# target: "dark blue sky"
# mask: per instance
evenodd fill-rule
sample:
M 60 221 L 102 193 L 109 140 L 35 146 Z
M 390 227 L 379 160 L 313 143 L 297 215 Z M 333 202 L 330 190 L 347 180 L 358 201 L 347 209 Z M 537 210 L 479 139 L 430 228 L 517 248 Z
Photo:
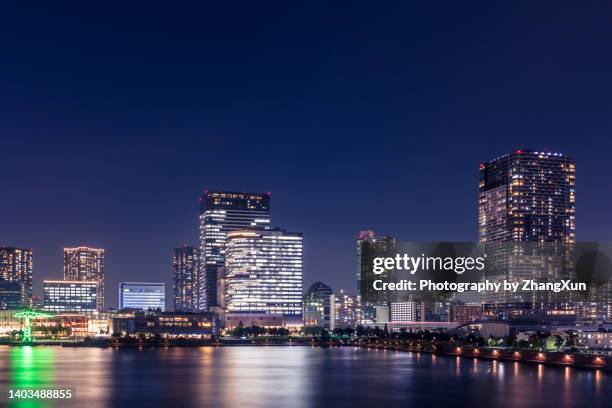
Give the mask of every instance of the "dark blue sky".
M 574 8 L 555 2 L 469 3 L 401 4 L 308 2 L 305 6 L 289 2 L 234 2 L 223 8 L 217 4 L 178 7 L 169 2 L 111 6 L 107 2 L 47 3 L 17 11 L 5 5 L 0 14 L 0 195 L 0 244 L 33 247 L 35 281 L 62 276 L 62 247 L 86 244 L 107 248 L 107 304 L 115 306 L 118 280 L 171 281 L 170 249 L 184 243 L 197 244 L 198 200 L 202 189 L 272 191 L 272 220 L 275 225 L 305 234 L 305 287 L 319 278 L 336 288 L 354 288 L 356 233 L 369 228 L 407 240 L 476 240 L 478 163 L 517 148 L 549 149 L 577 155 L 577 233 L 579 240 L 609 240 L 612 227 L 610 208 L 612 201 L 612 7 L 601 2 Z

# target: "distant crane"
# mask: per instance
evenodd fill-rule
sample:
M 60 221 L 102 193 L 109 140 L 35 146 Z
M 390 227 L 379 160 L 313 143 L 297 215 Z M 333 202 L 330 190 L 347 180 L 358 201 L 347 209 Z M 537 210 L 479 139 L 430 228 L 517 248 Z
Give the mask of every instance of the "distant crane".
M 33 336 L 32 338 L 31 323 L 32 319 L 39 318 L 50 318 L 54 315 L 39 312 L 35 312 L 31 310 L 25 310 L 25 311 L 15 314 L 15 317 L 19 318 L 24 319 L 24 325 L 22 342 L 25 343 L 32 342 Z

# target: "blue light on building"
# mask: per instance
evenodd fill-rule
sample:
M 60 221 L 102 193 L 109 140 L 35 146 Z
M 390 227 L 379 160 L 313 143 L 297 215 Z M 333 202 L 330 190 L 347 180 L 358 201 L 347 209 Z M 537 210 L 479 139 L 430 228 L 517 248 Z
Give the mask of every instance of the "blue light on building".
M 165 311 L 165 283 L 133 282 L 121 282 L 119 286 L 119 309 L 128 309 L 158 310 Z

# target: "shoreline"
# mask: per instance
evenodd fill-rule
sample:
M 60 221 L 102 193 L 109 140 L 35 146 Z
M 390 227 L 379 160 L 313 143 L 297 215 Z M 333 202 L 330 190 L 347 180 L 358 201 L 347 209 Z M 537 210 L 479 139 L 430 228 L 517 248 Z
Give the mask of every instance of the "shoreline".
M 155 348 L 212 347 L 301 347 L 305 346 L 328 348 L 339 347 L 356 347 L 366 349 L 398 351 L 412 353 L 419 353 L 467 359 L 510 362 L 561 367 L 570 367 L 588 370 L 599 370 L 612 373 L 612 357 L 574 353 L 529 351 L 513 349 L 459 346 L 430 348 L 413 347 L 392 342 L 374 343 L 326 341 L 287 340 L 267 341 L 221 340 L 223 341 L 171 342 L 159 344 L 145 343 L 114 343 L 109 341 L 99 342 L 49 342 L 43 341 L 30 344 L 12 343 L 0 343 L 0 346 L 18 347 L 27 346 L 37 347 L 42 346 L 69 347 L 77 348 L 82 347 L 96 348 L 133 349 Z
M 608 372 L 612 372 L 612 358 L 604 356 L 599 356 L 583 354 L 558 352 L 545 352 L 483 347 L 479 348 L 475 347 L 458 346 L 446 349 L 435 350 L 415 348 L 406 346 L 379 344 L 357 344 L 353 346 L 369 349 L 400 351 L 414 353 L 420 353 L 467 359 L 476 359 L 486 361 L 497 361 L 521 363 L 536 365 L 544 365 L 560 367 L 568 367 L 589 370 L 600 370 Z

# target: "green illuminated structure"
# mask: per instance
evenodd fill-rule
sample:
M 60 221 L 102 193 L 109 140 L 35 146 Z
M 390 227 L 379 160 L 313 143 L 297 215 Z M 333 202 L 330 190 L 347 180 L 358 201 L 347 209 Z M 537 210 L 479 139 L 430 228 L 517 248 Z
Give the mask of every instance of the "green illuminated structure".
M 31 310 L 26 310 L 16 314 L 15 317 L 24 319 L 24 325 L 22 342 L 25 343 L 32 342 L 31 321 L 35 318 L 50 318 L 54 316 L 46 313 L 35 312 Z

